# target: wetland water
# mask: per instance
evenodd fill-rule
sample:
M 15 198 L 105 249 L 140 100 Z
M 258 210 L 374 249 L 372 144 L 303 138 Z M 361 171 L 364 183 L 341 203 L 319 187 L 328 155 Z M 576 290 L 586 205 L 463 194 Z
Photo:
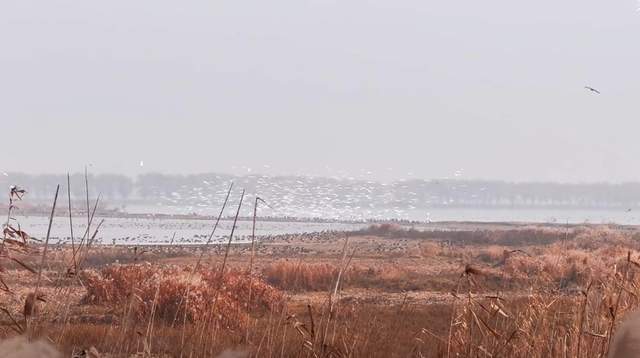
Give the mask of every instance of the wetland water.
M 431 229 L 437 228 L 437 222 L 499 222 L 550 223 L 561 224 L 567 222 L 573 224 L 587 223 L 594 224 L 605 224 L 612 223 L 628 225 L 640 225 L 640 212 L 617 210 L 600 210 L 496 209 L 443 209 L 407 211 L 392 218 L 428 222 Z M 98 243 L 123 245 L 162 244 L 170 244 L 175 232 L 174 244 L 201 244 L 206 242 L 214 224 L 214 220 L 194 219 L 145 218 L 129 218 L 107 217 L 102 225 L 96 238 Z M 360 229 L 369 226 L 365 223 L 257 221 L 256 236 L 319 232 L 328 230 L 343 231 Z M 41 216 L 17 216 L 20 226 L 31 235 L 40 239 L 45 237 L 47 228 L 48 218 Z M 51 243 L 70 243 L 68 218 L 55 216 L 52 229 Z M 251 236 L 251 221 L 239 220 L 234 236 L 234 242 L 246 242 Z M 221 220 L 213 240 L 214 243 L 226 242 L 232 226 L 232 220 Z M 74 237 L 81 237 L 86 229 L 86 217 L 74 217 Z M 92 233 L 101 218 L 97 217 L 92 225 Z

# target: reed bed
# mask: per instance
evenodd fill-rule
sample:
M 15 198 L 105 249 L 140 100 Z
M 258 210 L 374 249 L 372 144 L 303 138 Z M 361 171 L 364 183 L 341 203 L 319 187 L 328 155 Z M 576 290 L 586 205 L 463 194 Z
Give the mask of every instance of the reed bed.
M 600 247 L 588 249 L 568 241 L 563 252 L 553 245 L 493 255 L 465 253 L 461 256 L 470 261 L 445 282 L 449 298 L 446 302 L 426 303 L 414 300 L 383 304 L 363 303 L 340 294 L 340 289 L 362 286 L 363 277 L 383 275 L 346 261 L 327 264 L 309 264 L 294 260 L 278 261 L 266 266 L 262 274 L 251 274 L 238 268 L 228 269 L 222 276 L 217 269 L 204 265 L 193 272 L 193 267 L 142 263 L 83 269 L 77 279 L 83 283 L 85 292 L 72 319 L 61 321 L 55 311 L 60 297 L 50 294 L 42 304 L 44 313 L 37 316 L 38 329 L 33 336 L 50 337 L 62 351 L 69 353 L 94 346 L 99 352 L 123 356 L 137 353 L 148 356 L 214 356 L 228 349 L 239 350 L 250 356 L 339 357 L 478 357 L 605 357 L 616 328 L 628 313 L 637 309 L 640 295 L 640 255 L 634 250 L 611 247 L 603 240 Z M 286 299 L 291 294 L 310 290 L 325 295 L 325 300 L 306 303 Z M 110 319 L 99 319 L 86 312 L 101 311 Z M 341 282 L 336 282 L 340 269 L 343 273 Z M 490 252 L 497 253 L 501 250 L 491 246 Z M 16 335 L 5 329 L 3 336 Z M 405 281 L 404 276 L 392 280 Z M 62 327 L 66 333 L 58 335 Z
M 512 229 L 500 231 L 423 232 L 391 226 L 376 226 L 358 233 L 346 233 L 340 257 L 330 256 L 323 261 L 306 262 L 301 258 L 271 261 L 254 270 L 254 263 L 266 257 L 239 253 L 231 257 L 228 243 L 220 268 L 203 259 L 205 250 L 200 252 L 195 265 L 166 264 L 154 256 L 116 249 L 126 265 L 95 259 L 91 244 L 99 225 L 76 237 L 69 256 L 62 250 L 48 250 L 46 243 L 35 244 L 10 214 L 5 224 L 1 255 L 0 338 L 24 337 L 56 348 L 67 356 L 146 357 L 304 357 L 607 357 L 619 324 L 640 306 L 640 248 L 637 231 L 609 227 L 569 227 Z M 358 256 L 356 235 L 393 240 L 417 239 L 416 256 L 400 264 L 397 257 Z M 403 300 L 383 302 L 368 299 L 386 293 L 402 294 Z M 13 207 L 21 200 L 25 192 L 13 187 L 9 206 Z M 87 203 L 87 223 L 90 227 L 98 200 L 92 209 Z M 419 293 L 437 293 L 440 300 L 430 301 Z M 420 270 L 421 265 L 438 266 L 432 270 Z M 384 264 L 368 266 L 375 259 Z
M 250 277 L 243 272 L 237 271 L 228 271 L 222 276 L 217 270 L 203 267 L 194 273 L 188 268 L 173 265 L 161 267 L 149 264 L 133 264 L 131 265 L 113 265 L 100 270 L 84 270 L 82 277 L 87 292 L 81 303 L 107 305 L 116 309 L 129 309 L 131 314 L 140 320 L 153 315 L 155 318 L 170 322 L 176 318 L 186 316 L 189 322 L 197 322 L 205 317 L 207 312 L 215 308 L 218 321 L 225 326 L 237 328 L 246 324 L 249 312 L 258 313 L 269 310 L 277 310 L 283 304 L 283 293 L 255 277 L 250 284 Z M 181 304 L 181 299 L 185 294 L 189 295 L 188 299 L 189 305 Z M 253 291 L 251 302 L 246 302 L 250 285 Z M 217 294 L 218 298 L 216 303 L 211 299 Z M 127 306 L 133 297 L 132 307 Z

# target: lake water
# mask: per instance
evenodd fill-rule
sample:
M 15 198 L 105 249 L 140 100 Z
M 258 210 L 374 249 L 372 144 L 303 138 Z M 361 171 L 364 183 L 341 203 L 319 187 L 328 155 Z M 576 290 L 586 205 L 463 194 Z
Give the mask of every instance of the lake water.
M 115 244 L 119 245 L 140 244 L 170 244 L 172 240 L 176 244 L 195 244 L 206 243 L 214 225 L 213 221 L 208 220 L 186 219 L 116 218 L 105 218 L 96 238 L 102 244 Z M 272 235 L 302 233 L 319 232 L 329 230 L 355 230 L 367 226 L 363 224 L 297 222 L 265 222 L 259 221 L 256 225 L 256 235 Z M 34 237 L 40 239 L 45 238 L 48 225 L 48 218 L 36 216 L 22 217 L 17 216 L 18 221 L 22 229 Z M 64 217 L 55 217 L 50 238 L 52 243 L 70 243 L 69 219 Z M 252 222 L 248 221 L 238 221 L 234 234 L 234 242 L 245 242 L 250 239 Z M 214 243 L 227 242 L 233 224 L 232 220 L 221 220 L 212 241 Z M 86 217 L 74 217 L 74 238 L 82 237 L 86 229 Z M 97 218 L 92 224 L 92 234 L 101 219 Z
M 601 224 L 612 223 L 630 225 L 640 225 L 640 212 L 620 210 L 599 210 L 501 209 L 465 209 L 406 210 L 396 215 L 390 215 L 386 218 L 404 219 L 435 223 L 456 221 L 473 222 L 569 223 L 578 224 L 582 223 Z M 127 218 L 106 218 L 96 238 L 103 244 L 168 244 L 172 242 L 178 244 L 196 244 L 206 242 L 214 224 L 212 220 L 181 219 Z M 332 230 L 340 231 L 361 229 L 369 225 L 365 223 L 280 222 L 258 221 L 256 235 L 270 235 L 304 233 Z M 44 238 L 46 234 L 48 218 L 37 216 L 17 217 L 21 227 L 31 235 L 37 238 Z M 68 218 L 55 217 L 51 235 L 53 243 L 62 242 L 69 242 L 69 227 Z M 234 236 L 234 242 L 246 242 L 251 234 L 251 221 L 239 221 Z M 226 242 L 232 226 L 232 220 L 221 220 L 213 240 L 214 243 Z M 86 217 L 74 217 L 74 237 L 82 236 L 86 228 Z M 360 219 L 365 213 L 349 216 L 342 219 Z M 93 229 L 101 219 L 97 217 L 92 225 Z M 381 218 L 377 214 L 373 218 Z
M 287 216 L 303 218 L 317 218 L 353 221 L 364 221 L 369 219 L 386 220 L 393 219 L 415 221 L 429 221 L 433 222 L 446 221 L 493 222 L 559 223 L 590 223 L 594 224 L 613 223 L 629 225 L 640 225 L 640 211 L 629 211 L 621 209 L 553 209 L 549 208 L 531 209 L 485 208 L 432 208 L 426 209 L 404 208 L 381 208 L 361 207 L 339 208 L 332 207 L 320 208 L 289 207 L 286 212 L 277 211 L 273 212 L 263 206 L 262 215 L 277 216 Z M 199 208 L 191 206 L 149 205 L 128 205 L 126 211 L 133 213 L 149 213 L 182 214 L 196 213 L 203 215 L 217 215 L 216 208 Z M 251 215 L 250 209 L 242 215 Z
M 640 225 L 640 211 L 612 210 L 582 210 L 578 209 L 574 210 L 566 209 L 474 209 L 464 208 L 462 209 L 438 209 L 422 211 L 422 213 L 411 213 L 416 217 L 422 215 L 422 221 L 426 218 L 432 222 L 445 221 L 493 222 L 512 222 L 535 223 L 564 223 L 579 224 L 583 223 L 598 224 L 606 224 L 613 223 L 625 225 Z

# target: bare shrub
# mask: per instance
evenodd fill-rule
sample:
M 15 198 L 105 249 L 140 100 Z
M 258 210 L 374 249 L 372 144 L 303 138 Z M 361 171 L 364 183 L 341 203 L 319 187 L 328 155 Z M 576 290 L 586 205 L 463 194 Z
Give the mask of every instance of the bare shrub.
M 258 311 L 266 309 L 275 309 L 282 301 L 282 293 L 258 278 L 251 278 L 244 273 L 236 271 L 226 272 L 220 282 L 218 271 L 202 268 L 191 276 L 189 269 L 173 266 L 158 267 L 146 264 L 136 265 L 113 265 L 98 271 L 84 271 L 83 276 L 87 289 L 87 293 L 83 300 L 85 303 L 108 304 L 119 307 L 130 306 L 135 315 L 141 318 L 150 316 L 153 307 L 155 307 L 155 317 L 170 321 L 185 314 L 188 321 L 195 322 L 207 316 L 210 311 L 215 309 L 216 314 L 222 324 L 231 327 L 242 326 L 247 319 L 248 311 Z M 247 299 L 250 285 L 252 290 L 251 301 L 247 307 L 245 300 Z

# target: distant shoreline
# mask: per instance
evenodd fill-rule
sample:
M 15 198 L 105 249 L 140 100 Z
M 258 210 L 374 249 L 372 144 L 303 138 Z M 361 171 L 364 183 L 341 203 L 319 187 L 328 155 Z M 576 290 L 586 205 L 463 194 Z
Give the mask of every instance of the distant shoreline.
M 477 230 L 492 230 L 501 227 L 506 229 L 525 226 L 558 227 L 574 228 L 579 227 L 591 227 L 614 226 L 618 228 L 635 228 L 639 225 L 629 224 L 611 223 L 569 222 L 521 221 L 445 220 L 423 221 L 396 219 L 376 219 L 354 220 L 295 217 L 283 217 L 257 216 L 256 222 L 288 223 L 348 224 L 366 224 L 371 225 L 394 224 L 401 226 L 412 226 L 424 229 L 440 229 L 447 228 L 455 230 L 462 230 L 471 228 Z M 182 220 L 215 221 L 218 217 L 203 215 L 181 214 L 135 213 L 113 212 L 97 212 L 94 219 L 140 219 L 163 220 Z M 50 213 L 36 212 L 34 213 L 20 213 L 15 217 L 48 217 Z M 78 223 L 82 223 L 82 219 L 86 219 L 86 213 L 76 212 L 71 216 L 75 219 L 81 219 Z M 253 217 L 243 216 L 238 218 L 239 222 L 251 222 Z M 57 212 L 55 218 L 68 218 L 68 212 Z M 233 216 L 225 216 L 219 220 L 223 221 L 233 221 Z

